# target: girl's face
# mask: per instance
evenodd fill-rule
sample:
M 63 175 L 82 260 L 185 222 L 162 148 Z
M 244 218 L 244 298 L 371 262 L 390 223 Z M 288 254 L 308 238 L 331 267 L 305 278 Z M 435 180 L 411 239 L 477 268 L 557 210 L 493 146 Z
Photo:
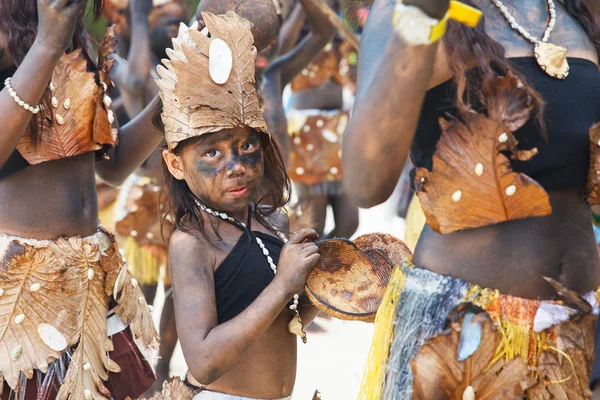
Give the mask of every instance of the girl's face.
M 207 206 L 235 215 L 235 213 L 244 213 L 259 192 L 264 173 L 264 162 L 262 134 L 246 127 L 242 127 L 204 135 L 201 139 L 184 147 L 179 155 L 165 150 L 163 156 L 172 175 L 177 179 L 184 179 L 193 193 Z

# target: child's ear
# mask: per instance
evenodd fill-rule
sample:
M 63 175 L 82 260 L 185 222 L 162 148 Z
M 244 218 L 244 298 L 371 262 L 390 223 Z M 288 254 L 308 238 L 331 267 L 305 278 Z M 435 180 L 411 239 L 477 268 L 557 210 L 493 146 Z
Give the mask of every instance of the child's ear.
M 172 152 L 168 150 L 163 150 L 162 155 L 165 162 L 171 174 L 175 179 L 180 180 L 184 180 L 184 173 L 183 168 L 182 161 L 181 157 Z

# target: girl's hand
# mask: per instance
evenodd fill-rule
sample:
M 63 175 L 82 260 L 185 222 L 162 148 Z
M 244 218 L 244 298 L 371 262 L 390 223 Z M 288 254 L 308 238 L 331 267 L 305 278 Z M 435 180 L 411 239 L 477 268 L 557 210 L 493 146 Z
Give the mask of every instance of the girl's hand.
M 312 229 L 303 229 L 292 236 L 287 244 L 283 246 L 280 256 L 275 280 L 292 293 L 295 294 L 302 291 L 309 275 L 318 262 L 320 257 L 317 245 L 313 242 L 318 238 L 318 234 Z
M 431 17 L 438 19 L 442 19 L 445 15 L 449 7 L 450 0 L 404 0 L 402 4 L 418 7 Z
M 75 29 L 84 14 L 87 2 L 86 0 L 37 0 L 38 16 L 38 30 L 36 40 L 45 48 L 56 54 L 62 54 L 72 45 Z

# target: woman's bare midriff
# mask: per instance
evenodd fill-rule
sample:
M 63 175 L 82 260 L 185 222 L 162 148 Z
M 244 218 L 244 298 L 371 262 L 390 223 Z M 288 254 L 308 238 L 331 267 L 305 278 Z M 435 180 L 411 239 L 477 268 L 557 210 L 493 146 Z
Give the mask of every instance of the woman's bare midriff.
M 550 216 L 522 219 L 485 227 L 441 235 L 426 226 L 418 243 L 413 260 L 417 266 L 486 287 L 496 289 L 503 293 L 531 299 L 550 299 L 558 297 L 556 292 L 542 277 L 549 277 L 582 294 L 594 289 L 600 285 L 600 262 L 592 225 L 590 208 L 584 200 L 584 190 L 577 188 L 549 192 L 553 212 Z
M 297 337 L 287 331 L 287 325 L 293 316 L 288 309 L 284 309 L 279 316 L 258 341 L 253 345 L 239 362 L 225 374 L 208 386 L 208 390 L 247 397 L 268 399 L 285 397 L 292 394 L 296 376 Z M 192 384 L 200 386 L 200 384 L 188 374 L 188 379 Z
M 61 236 L 87 236 L 94 233 L 98 226 L 98 210 L 95 183 L 95 161 L 93 152 L 74 157 L 30 166 L 18 172 L 0 180 L 0 233 L 39 239 L 55 239 Z

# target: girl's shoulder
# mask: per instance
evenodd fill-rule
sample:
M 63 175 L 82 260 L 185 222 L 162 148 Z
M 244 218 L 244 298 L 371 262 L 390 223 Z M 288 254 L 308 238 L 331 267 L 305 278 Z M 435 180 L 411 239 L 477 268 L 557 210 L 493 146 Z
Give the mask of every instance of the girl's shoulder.
M 290 220 L 288 215 L 284 209 L 280 208 L 270 215 L 266 217 L 266 221 L 270 224 L 272 228 L 287 234 L 290 229 Z M 260 210 L 261 207 L 266 209 L 270 207 L 266 206 L 258 206 Z
M 177 265 L 186 264 L 189 262 L 197 262 L 200 260 L 204 260 L 208 261 L 206 256 L 208 253 L 208 245 L 205 238 L 199 232 L 191 230 L 187 231 L 176 229 L 171 236 L 169 244 L 169 260 L 171 265 L 176 268 Z

